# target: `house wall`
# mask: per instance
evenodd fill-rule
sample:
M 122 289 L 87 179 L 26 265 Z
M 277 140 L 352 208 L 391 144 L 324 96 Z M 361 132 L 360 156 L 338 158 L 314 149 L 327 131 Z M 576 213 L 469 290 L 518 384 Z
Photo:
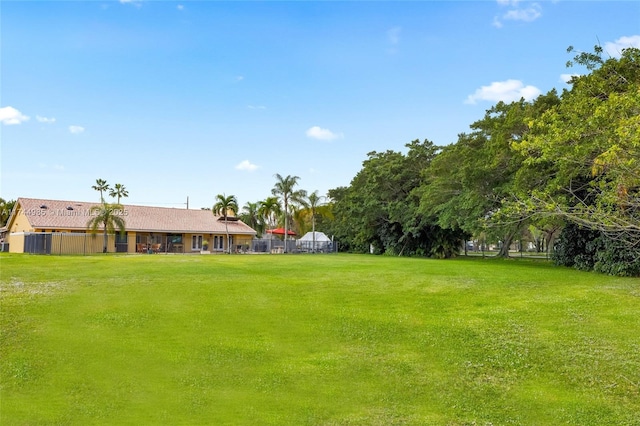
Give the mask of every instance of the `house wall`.
M 240 235 L 235 235 L 234 238 L 234 245 L 237 246 L 242 246 L 246 248 L 247 250 L 251 248 L 252 244 L 253 237 L 252 236 Z
M 206 238 L 206 234 L 190 233 L 185 233 L 183 239 L 184 251 L 185 253 L 194 252 L 198 252 L 202 249 L 198 248 L 196 249 L 192 249 L 192 240 L 193 236 L 202 236 L 203 242 Z
M 128 245 L 127 249 L 127 253 L 136 253 L 136 239 L 137 233 L 133 231 L 129 231 L 128 233 L 127 231 L 127 245 Z
M 18 211 L 14 215 L 12 221 L 7 228 L 8 234 L 14 233 L 27 232 L 32 232 L 34 231 L 30 223 L 28 218 L 28 214 L 36 214 L 41 211 L 27 212 L 24 211 L 21 206 L 17 206 Z
M 24 253 L 24 244 L 25 234 L 22 232 L 19 233 L 7 234 L 7 242 L 11 241 L 10 242 L 9 247 L 9 253 Z

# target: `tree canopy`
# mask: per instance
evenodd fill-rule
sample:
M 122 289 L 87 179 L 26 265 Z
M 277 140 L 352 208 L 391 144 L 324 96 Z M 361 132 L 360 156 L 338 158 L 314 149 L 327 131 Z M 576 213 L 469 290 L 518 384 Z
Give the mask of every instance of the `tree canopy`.
M 525 176 L 530 175 L 532 169 L 542 169 L 547 171 L 527 194 L 520 194 L 520 206 L 538 215 L 558 215 L 589 228 L 620 234 L 630 240 L 640 235 L 640 49 L 624 49 L 621 59 L 600 59 L 601 51 L 597 49 L 595 54 L 579 54 L 572 63 L 580 63 L 594 70 L 591 74 L 572 78 L 572 90 L 564 92 L 560 103 L 531 121 L 531 130 L 523 140 L 514 145 L 514 149 L 528 157 L 520 173 Z
M 620 58 L 602 59 L 602 48 L 596 47 L 593 53 L 578 53 L 568 65 L 585 67 L 589 72 L 585 75 L 573 77 L 570 88 L 559 95 L 554 89 L 530 101 L 500 102 L 487 110 L 483 118 L 471 124 L 469 132 L 460 134 L 456 143 L 439 148 L 426 140 L 409 142 L 407 154 L 393 151 L 371 152 L 348 187 L 335 188 L 328 193 L 334 218 L 328 225 L 345 248 L 355 251 L 368 251 L 371 246 L 380 253 L 416 255 L 447 256 L 455 253 L 464 237 L 484 235 L 502 246 L 501 255 L 508 256 L 512 240 L 528 235 L 540 247 L 543 242 L 548 246 L 559 230 L 569 224 L 565 232 L 577 235 L 582 229 L 590 231 L 581 238 L 598 248 L 590 263 L 593 268 L 609 273 L 636 274 L 640 267 L 624 268 L 622 262 L 640 262 L 640 49 L 624 49 Z M 575 253 L 576 247 L 559 247 L 559 253 Z M 571 237 L 558 239 L 558 244 L 567 244 Z

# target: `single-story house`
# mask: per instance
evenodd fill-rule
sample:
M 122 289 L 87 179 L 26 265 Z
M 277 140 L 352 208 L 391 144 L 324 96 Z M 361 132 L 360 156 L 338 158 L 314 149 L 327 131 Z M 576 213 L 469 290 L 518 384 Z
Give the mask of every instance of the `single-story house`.
M 234 216 L 228 216 L 226 222 L 223 216 L 214 215 L 211 210 L 197 210 L 129 205 L 123 205 L 122 210 L 117 212 L 125 221 L 125 232 L 108 236 L 108 252 L 144 253 L 182 253 L 201 252 L 205 247 L 210 251 L 227 251 L 230 245 L 232 251 L 242 251 L 250 247 L 256 231 Z M 92 216 L 91 208 L 101 203 L 26 198 L 18 198 L 6 226 L 7 230 L 5 242 L 9 244 L 9 251 L 16 253 L 89 253 L 102 252 L 103 242 L 103 231 L 100 227 L 96 233 L 91 233 L 88 224 Z M 226 241 L 227 229 L 230 241 Z

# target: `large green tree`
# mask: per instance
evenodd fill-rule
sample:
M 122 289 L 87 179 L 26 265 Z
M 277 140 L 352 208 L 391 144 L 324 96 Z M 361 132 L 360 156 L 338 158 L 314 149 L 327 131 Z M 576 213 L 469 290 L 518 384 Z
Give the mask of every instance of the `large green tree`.
M 228 227 L 228 217 L 230 212 L 235 215 L 238 210 L 238 203 L 236 197 L 233 195 L 227 196 L 223 194 L 217 194 L 216 197 L 216 201 L 212 208 L 212 213 L 219 216 L 223 216 L 224 219 L 226 236 L 228 253 L 231 254 L 231 247 L 229 234 Z
M 276 178 L 276 182 L 272 190 L 272 194 L 275 196 L 280 197 L 282 204 L 282 209 L 284 216 L 284 238 L 285 244 L 284 251 L 287 252 L 287 244 L 286 244 L 288 235 L 289 225 L 290 208 L 292 203 L 303 203 L 306 196 L 306 191 L 301 189 L 294 189 L 298 184 L 299 177 L 288 175 L 284 177 L 277 173 L 274 177 Z
M 108 234 L 114 234 L 116 231 L 116 227 L 120 233 L 124 233 L 126 224 L 123 215 L 124 209 L 122 205 L 118 204 L 103 203 L 91 207 L 89 212 L 91 217 L 86 226 L 94 233 L 101 227 L 103 231 L 103 253 L 107 253 L 108 245 Z
M 471 234 L 488 234 L 501 243 L 500 256 L 508 257 L 510 244 L 526 229 L 529 216 L 513 209 L 506 215 L 503 206 L 504 202 L 511 199 L 518 190 L 515 177 L 525 159 L 523 154 L 512 149 L 512 145 L 522 139 L 529 130 L 528 122 L 559 101 L 555 90 L 530 102 L 523 99 L 508 104 L 500 102 L 485 112 L 485 116 L 471 125 L 471 132 L 459 135 L 457 142 L 445 148 L 434 160 L 426 172 L 426 183 L 422 189 L 421 212 L 438 217 L 438 225 L 448 229 L 460 228 Z
M 602 49 L 596 47 L 593 53 L 579 53 L 569 65 L 581 65 L 590 70 L 589 74 L 572 78 L 572 89 L 564 92 L 560 103 L 530 122 L 531 131 L 520 141 L 514 144 L 515 150 L 527 158 L 520 172 L 525 182 L 533 173 L 539 177 L 536 186 L 517 200 L 520 209 L 539 216 L 558 216 L 585 227 L 607 233 L 617 239 L 623 239 L 636 246 L 640 233 L 640 49 L 625 49 L 620 58 L 602 59 Z M 545 170 L 544 175 L 531 171 Z
M 380 253 L 400 255 L 422 255 L 442 257 L 448 257 L 456 254 L 462 242 L 462 236 L 459 232 L 444 230 L 436 224 L 433 216 L 421 214 L 418 209 L 420 204 L 420 188 L 424 180 L 423 173 L 440 150 L 429 141 L 415 140 L 405 146 L 409 149 L 406 154 L 389 150 L 385 152 L 370 152 L 361 170 L 354 178 L 348 188 L 338 188 L 329 192 L 332 202 L 332 208 L 335 219 L 331 230 L 345 248 L 352 251 L 365 252 L 372 246 Z

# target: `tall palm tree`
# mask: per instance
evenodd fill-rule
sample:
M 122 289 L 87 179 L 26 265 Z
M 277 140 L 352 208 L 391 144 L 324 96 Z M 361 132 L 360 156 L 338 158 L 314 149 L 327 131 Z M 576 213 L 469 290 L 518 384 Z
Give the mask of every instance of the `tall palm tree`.
M 310 210 L 312 223 L 312 237 L 313 235 L 312 244 L 312 249 L 314 253 L 315 251 L 316 244 L 315 237 L 315 219 L 318 212 L 318 208 L 323 204 L 325 197 L 319 196 L 317 190 L 310 194 L 307 198 L 306 203 L 307 208 Z
M 259 208 L 260 206 L 258 202 L 247 202 L 243 207 L 240 217 L 242 221 L 254 229 L 260 234 L 262 233 L 264 225 L 259 213 Z
M 100 192 L 100 197 L 101 203 L 104 203 L 104 199 L 103 192 L 108 191 L 109 187 L 106 180 L 102 179 L 96 179 L 96 185 L 93 185 L 92 188 L 93 189 Z
M 293 176 L 289 175 L 283 178 L 280 174 L 273 175 L 277 180 L 271 193 L 275 196 L 280 196 L 283 204 L 284 222 L 284 241 L 285 243 L 284 252 L 287 252 L 288 219 L 290 202 L 302 202 L 306 196 L 306 191 L 302 190 L 294 190 L 294 188 L 297 184 L 300 178 L 297 176 Z
M 116 204 L 103 203 L 93 206 L 89 210 L 91 218 L 86 225 L 94 234 L 101 225 L 104 232 L 103 253 L 107 253 L 108 237 L 109 233 L 115 233 L 116 227 L 123 234 L 125 230 L 125 221 L 121 213 L 124 211 L 123 206 Z
M 231 246 L 229 243 L 228 221 L 227 220 L 229 212 L 231 212 L 235 215 L 238 210 L 238 205 L 236 197 L 232 195 L 226 196 L 223 194 L 218 194 L 216 197 L 216 202 L 213 206 L 212 210 L 214 215 L 222 215 L 224 218 L 226 234 L 227 242 L 228 253 L 231 254 Z
M 259 208 L 258 212 L 260 216 L 266 223 L 269 228 L 274 228 L 277 223 L 277 219 L 281 212 L 280 206 L 277 197 L 269 197 L 262 201 L 259 202 Z
M 117 199 L 116 203 L 120 205 L 120 199 L 126 197 L 128 197 L 128 192 L 123 184 L 116 183 L 114 187 L 109 189 L 109 195 L 112 197 L 116 197 Z

